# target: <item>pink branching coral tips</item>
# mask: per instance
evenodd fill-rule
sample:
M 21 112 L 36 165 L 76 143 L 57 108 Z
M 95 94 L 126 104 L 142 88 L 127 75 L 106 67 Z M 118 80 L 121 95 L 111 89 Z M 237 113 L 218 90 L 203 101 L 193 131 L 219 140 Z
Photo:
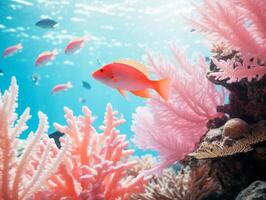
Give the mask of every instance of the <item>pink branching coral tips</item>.
M 107 104 L 104 121 L 99 133 L 92 126 L 93 118 L 91 112 L 88 107 L 82 107 L 83 115 L 76 117 L 69 108 L 65 108 L 65 117 L 68 125 L 64 126 L 54 123 L 56 129 L 68 136 L 71 146 L 68 153 L 55 174 L 49 179 L 48 184 L 49 189 L 46 193 L 46 198 L 56 200 L 63 198 L 87 200 L 88 199 L 103 199 L 114 200 L 119 199 L 124 200 L 128 200 L 131 194 L 143 192 L 145 186 L 148 182 L 149 177 L 144 177 L 143 175 L 131 176 L 127 174 L 128 170 L 136 165 L 136 161 L 130 161 L 129 156 L 133 154 L 134 150 L 128 148 L 128 143 L 125 135 L 121 135 L 116 128 L 126 121 L 122 118 L 117 117 L 118 112 L 113 110 L 111 104 Z M 64 144 L 65 142 L 63 137 L 60 143 Z M 43 192 L 38 195 L 44 195 Z
M 228 83 L 238 82 L 245 78 L 249 81 L 255 80 L 259 80 L 264 76 L 266 75 L 266 66 L 263 62 L 263 64 L 259 64 L 259 60 L 253 57 L 247 55 L 243 55 L 241 59 L 243 60 L 241 61 L 235 61 L 235 59 L 228 59 L 227 61 L 223 60 L 217 60 L 216 58 L 212 58 L 212 60 L 215 65 L 218 69 L 219 71 L 215 72 L 211 72 L 210 71 L 209 76 L 213 76 L 218 80 L 224 80 Z
M 148 53 L 148 63 L 149 69 L 158 78 L 167 77 L 171 77 L 172 81 L 170 89 L 170 96 L 168 102 L 163 101 L 157 94 L 153 94 L 147 102 L 146 106 L 137 108 L 136 112 L 133 116 L 133 120 L 132 129 L 135 134 L 133 141 L 139 148 L 156 150 L 159 154 L 161 159 L 161 164 L 149 172 L 159 171 L 172 164 L 176 161 L 184 159 L 186 155 L 192 152 L 202 136 L 206 133 L 207 129 L 206 125 L 208 121 L 216 118 L 223 117 L 223 113 L 217 113 L 216 107 L 223 104 L 226 94 L 223 89 L 219 91 L 206 77 L 207 65 L 202 57 L 200 57 L 196 66 L 188 62 L 183 52 L 173 46 L 172 50 L 175 60 L 176 65 L 172 64 L 161 56 L 153 56 Z
M 65 153 L 66 153 L 68 142 L 63 145 L 62 149 L 58 150 L 54 143 L 47 135 L 48 127 L 47 116 L 41 112 L 38 112 L 39 122 L 38 128 L 35 132 L 31 132 L 27 139 L 25 141 L 24 149 L 21 153 L 17 151 L 17 146 L 20 141 L 18 138 L 22 132 L 28 128 L 26 124 L 30 117 L 30 109 L 28 108 L 23 112 L 19 119 L 17 114 L 15 112 L 17 105 L 18 87 L 15 79 L 13 76 L 10 88 L 2 95 L 0 95 L 0 172 L 0 199 L 7 200 L 11 199 L 16 200 L 33 199 L 34 194 L 40 190 L 45 184 L 47 180 L 56 169 L 62 160 Z

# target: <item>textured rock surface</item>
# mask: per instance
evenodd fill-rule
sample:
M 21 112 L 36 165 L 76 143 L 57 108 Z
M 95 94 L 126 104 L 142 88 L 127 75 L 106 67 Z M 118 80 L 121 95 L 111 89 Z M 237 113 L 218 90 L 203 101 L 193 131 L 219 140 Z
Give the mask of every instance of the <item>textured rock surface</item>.
M 207 162 L 213 179 L 218 181 L 221 187 L 221 191 L 210 194 L 208 200 L 232 200 L 236 198 L 238 194 L 256 180 L 266 181 L 266 141 L 260 140 L 260 139 L 256 142 L 259 137 L 265 138 L 266 134 L 266 121 L 262 121 L 255 124 L 249 124 L 250 131 L 244 138 L 234 139 L 228 137 L 224 137 L 223 132 L 223 127 L 212 129 L 208 132 L 202 140 L 198 148 L 203 148 L 202 144 L 206 143 L 205 147 L 210 147 L 211 144 L 214 148 L 213 149 L 207 148 L 205 153 L 203 150 L 200 154 L 193 154 L 198 157 L 201 153 L 204 159 L 187 158 L 183 163 L 185 165 L 189 165 L 195 167 L 202 165 L 202 163 Z M 226 138 L 231 139 L 232 145 L 230 141 L 226 141 Z M 249 137 L 248 135 L 253 135 L 255 137 Z M 249 145 L 240 145 L 243 143 Z
M 244 120 L 249 123 L 253 123 L 262 120 L 266 120 L 266 76 L 259 80 L 253 80 L 249 82 L 246 78 L 238 82 L 232 83 L 227 83 L 226 80 L 216 80 L 213 76 L 208 76 L 209 80 L 213 82 L 213 83 L 217 85 L 221 85 L 226 88 L 230 91 L 229 98 L 229 103 L 225 105 L 217 107 L 218 112 L 223 112 L 229 114 L 231 118 L 240 118 Z M 231 54 L 224 56 L 214 56 L 218 59 L 224 60 L 233 59 L 238 62 L 242 63 L 242 59 L 240 55 L 237 51 L 233 51 Z M 217 72 L 218 70 L 217 66 L 211 61 L 210 68 L 210 72 Z
M 259 181 L 255 181 L 245 189 L 237 196 L 236 200 L 266 200 L 266 182 Z

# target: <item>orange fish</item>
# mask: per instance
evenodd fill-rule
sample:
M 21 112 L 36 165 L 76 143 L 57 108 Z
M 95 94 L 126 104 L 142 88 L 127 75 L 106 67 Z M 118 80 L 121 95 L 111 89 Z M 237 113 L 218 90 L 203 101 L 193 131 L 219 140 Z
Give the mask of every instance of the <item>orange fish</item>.
M 96 71 L 92 74 L 93 78 L 113 88 L 115 88 L 125 97 L 125 90 L 129 91 L 135 95 L 145 98 L 149 98 L 150 96 L 148 89 L 152 89 L 156 91 L 163 99 L 167 101 L 169 97 L 169 93 L 170 79 L 168 78 L 163 79 L 159 80 L 150 80 L 148 77 L 148 73 L 145 66 L 135 61 L 124 59 L 126 60 L 120 60 L 104 66 Z
M 88 36 L 83 36 L 85 37 L 76 38 L 70 41 L 66 47 L 64 51 L 66 55 L 67 54 L 71 54 L 76 52 L 82 48 L 83 48 L 86 41 L 88 41 L 89 37 L 88 39 Z
M 60 91 L 65 91 L 73 87 L 71 83 L 72 82 L 66 82 L 68 83 L 60 84 L 59 84 L 53 87 L 51 92 L 52 94 L 56 93 Z
M 49 62 L 50 61 L 55 59 L 56 55 L 58 55 L 58 51 L 59 50 L 55 49 L 52 51 L 46 51 L 40 54 L 35 61 L 35 66 L 38 66 L 43 65 Z

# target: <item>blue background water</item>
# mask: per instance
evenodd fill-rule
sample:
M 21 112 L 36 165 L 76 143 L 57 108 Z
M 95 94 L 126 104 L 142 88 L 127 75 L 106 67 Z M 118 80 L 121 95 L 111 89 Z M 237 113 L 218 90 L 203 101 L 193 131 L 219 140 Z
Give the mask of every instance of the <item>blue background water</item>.
M 186 0 L 107 0 L 103 1 L 79 0 L 0 0 L 0 51 L 2 52 L 8 47 L 21 42 L 24 46 L 23 51 L 7 58 L 0 58 L 0 67 L 4 72 L 4 76 L 0 77 L 0 88 L 2 92 L 9 86 L 11 76 L 16 76 L 19 86 L 19 104 L 18 113 L 20 113 L 27 107 L 31 108 L 32 118 L 29 122 L 30 130 L 34 130 L 38 125 L 37 111 L 41 110 L 48 115 L 51 127 L 49 133 L 55 131 L 52 122 L 65 124 L 63 107 L 67 106 L 73 110 L 75 114 L 80 114 L 82 105 L 87 105 L 98 119 L 93 123 L 97 128 L 102 122 L 106 104 L 110 101 L 114 108 L 124 115 L 127 121 L 120 129 L 122 133 L 128 134 L 129 139 L 134 134 L 130 131 L 131 121 L 131 116 L 137 106 L 144 105 L 143 99 L 130 95 L 130 101 L 126 100 L 116 91 L 92 79 L 91 73 L 100 67 L 97 58 L 103 64 L 122 58 L 131 58 L 142 62 L 147 51 L 161 52 L 162 54 L 169 55 L 169 43 L 174 42 L 180 47 L 186 48 L 189 56 L 200 51 L 206 54 L 207 50 L 203 48 L 203 42 L 201 37 L 194 32 L 190 32 L 190 27 L 185 27 L 182 16 L 189 15 L 193 11 Z M 85 35 L 89 35 L 91 39 L 79 53 L 71 55 L 64 55 L 63 50 L 70 40 Z M 36 68 L 34 62 L 37 56 L 44 51 L 55 49 L 59 49 L 60 53 L 51 64 Z M 34 25 L 39 19 L 47 17 L 55 20 L 60 24 L 57 28 L 50 30 L 42 29 Z M 66 92 L 61 92 L 55 95 L 51 95 L 51 90 L 56 84 L 63 83 L 71 81 L 74 87 Z M 40 85 L 35 85 L 32 80 L 32 74 L 37 73 L 41 76 Z M 84 89 L 80 83 L 85 80 L 89 82 L 92 86 L 91 90 Z M 87 103 L 81 103 L 77 100 L 81 97 L 85 98 Z M 25 138 L 29 132 L 29 129 L 20 137 Z

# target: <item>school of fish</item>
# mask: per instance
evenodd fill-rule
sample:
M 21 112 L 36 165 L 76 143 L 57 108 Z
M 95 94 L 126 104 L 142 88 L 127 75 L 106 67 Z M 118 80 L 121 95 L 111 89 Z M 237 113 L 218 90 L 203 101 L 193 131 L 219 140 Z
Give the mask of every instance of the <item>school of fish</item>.
M 92 73 L 92 77 L 96 80 L 110 87 L 118 90 L 120 94 L 127 98 L 126 90 L 137 96 L 144 98 L 149 98 L 150 94 L 149 89 L 156 91 L 166 102 L 169 98 L 170 78 L 166 77 L 160 80 L 153 80 L 149 79 L 149 75 L 146 67 L 142 64 L 136 61 L 128 59 L 122 59 L 103 66 L 99 69 Z M 89 41 L 89 36 L 84 36 L 82 37 L 74 38 L 67 44 L 64 50 L 64 54 L 73 54 L 79 52 L 84 46 L 87 41 Z M 35 60 L 34 64 L 37 67 L 43 66 L 50 62 L 54 60 L 59 53 L 58 49 L 54 49 L 51 51 L 45 51 L 39 54 Z M 14 45 L 9 47 L 4 50 L 3 55 L 4 58 L 11 56 L 24 49 L 21 43 Z M 50 29 L 54 28 L 58 25 L 56 21 L 49 19 L 43 19 L 38 21 L 35 25 L 45 29 Z M 68 90 L 73 87 L 72 83 L 69 81 L 66 83 L 61 83 L 54 86 L 51 90 L 51 95 L 59 92 Z M 86 81 L 82 81 L 82 86 L 87 89 L 91 88 L 90 84 Z M 37 84 L 40 78 L 34 74 L 32 80 Z

